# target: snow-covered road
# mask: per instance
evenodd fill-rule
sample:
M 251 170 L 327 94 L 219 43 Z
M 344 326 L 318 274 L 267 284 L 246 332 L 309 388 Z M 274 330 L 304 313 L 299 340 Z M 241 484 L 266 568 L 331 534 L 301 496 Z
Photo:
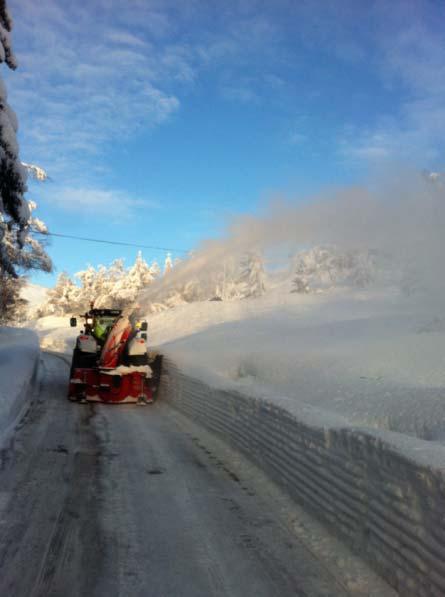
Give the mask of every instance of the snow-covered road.
M 280 498 L 271 484 L 244 460 L 161 401 L 149 407 L 70 404 L 65 398 L 68 367 L 63 357 L 44 353 L 38 387 L 32 406 L 20 423 L 11 442 L 0 454 L 0 595 L 29 596 L 169 596 L 199 596 L 224 595 L 248 597 L 299 595 L 383 595 L 381 585 L 372 592 L 359 575 L 353 581 L 355 591 L 347 591 L 342 577 L 304 545 L 291 524 L 299 515 L 286 498 Z

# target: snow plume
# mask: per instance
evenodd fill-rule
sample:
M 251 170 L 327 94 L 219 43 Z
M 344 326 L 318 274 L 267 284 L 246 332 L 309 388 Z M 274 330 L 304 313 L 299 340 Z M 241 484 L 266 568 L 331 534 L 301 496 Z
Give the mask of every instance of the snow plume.
M 162 303 L 187 290 L 188 296 L 193 295 L 195 300 L 209 299 L 216 295 L 221 297 L 221 288 L 233 285 L 240 273 L 240 264 L 251 251 L 267 256 L 273 253 L 292 255 L 318 245 L 335 246 L 337 251 L 371 252 L 381 256 L 391 281 L 409 291 L 422 288 L 435 294 L 445 289 L 442 271 L 445 252 L 445 190 L 419 174 L 401 170 L 367 188 L 355 187 L 328 192 L 310 200 L 293 202 L 273 201 L 261 214 L 243 216 L 233 220 L 224 239 L 204 242 L 196 252 L 151 286 L 144 298 L 148 304 Z

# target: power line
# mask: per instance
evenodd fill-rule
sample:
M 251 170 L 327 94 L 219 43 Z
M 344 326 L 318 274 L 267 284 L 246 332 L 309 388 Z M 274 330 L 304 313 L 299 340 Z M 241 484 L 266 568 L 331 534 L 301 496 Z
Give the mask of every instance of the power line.
M 140 248 L 144 248 L 152 250 L 157 250 L 170 252 L 183 253 L 188 253 L 190 250 L 180 249 L 176 249 L 164 247 L 146 245 L 137 243 L 132 243 L 116 241 L 112 241 L 103 239 L 98 239 L 87 237 L 82 237 L 71 235 L 57 233 L 51 232 L 36 232 L 39 234 L 46 236 L 50 236 L 70 239 L 83 241 L 87 242 L 91 242 L 114 245 L 125 246 Z

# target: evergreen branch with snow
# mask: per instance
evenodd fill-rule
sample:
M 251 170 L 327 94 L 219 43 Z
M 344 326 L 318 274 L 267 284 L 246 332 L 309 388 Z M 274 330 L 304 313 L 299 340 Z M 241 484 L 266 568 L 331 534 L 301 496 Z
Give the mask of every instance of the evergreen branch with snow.
M 25 162 L 21 162 L 22 165 L 26 170 L 31 177 L 36 180 L 40 182 L 44 182 L 50 179 L 49 175 L 44 169 L 37 165 L 31 164 Z

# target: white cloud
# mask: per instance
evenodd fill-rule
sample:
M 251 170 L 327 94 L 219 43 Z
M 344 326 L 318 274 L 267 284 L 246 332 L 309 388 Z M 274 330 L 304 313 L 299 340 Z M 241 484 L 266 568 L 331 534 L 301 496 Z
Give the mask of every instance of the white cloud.
M 435 11 L 426 3 L 394 2 L 388 12 L 388 3 L 376 2 L 374 6 L 374 16 L 380 24 L 375 35 L 375 66 L 383 83 L 397 98 L 386 114 L 382 113 L 372 128 L 356 130 L 354 135 L 347 135 L 340 140 L 340 150 L 344 155 L 372 160 L 391 159 L 415 160 L 425 166 L 431 161 L 440 160 L 445 149 L 445 65 L 443 59 L 445 48 L 445 34 L 441 26 L 440 7 Z
M 111 143 L 122 143 L 137 132 L 162 125 L 179 111 L 192 86 L 202 91 L 208 82 L 227 100 L 248 104 L 267 104 L 285 112 L 290 121 L 301 110 L 295 90 L 299 74 L 307 71 L 299 51 L 323 53 L 328 59 L 357 67 L 362 64 L 388 87 L 404 84 L 405 94 L 403 101 L 398 98 L 389 113 L 341 138 L 340 153 L 355 159 L 380 159 L 402 152 L 431 154 L 444 137 L 445 69 L 443 61 L 444 35 L 439 25 L 431 26 L 419 3 L 394 0 L 390 8 L 385 0 L 378 0 L 365 4 L 351 0 L 328 4 L 323 0 L 304 3 L 281 0 L 271 4 L 247 0 L 230 3 L 208 3 L 201 0 L 182 2 L 175 0 L 91 0 L 81 3 L 61 3 L 57 0 L 10 0 L 10 7 L 16 19 L 14 36 L 20 69 L 7 77 L 11 104 L 20 115 L 22 159 L 43 164 L 53 175 L 76 180 L 93 154 L 97 167 L 104 149 Z M 288 136 L 287 142 L 298 144 L 305 140 L 297 125 L 295 133 Z
M 151 210 L 160 208 L 159 203 L 151 200 L 131 197 L 126 193 L 119 191 L 106 189 L 85 187 L 62 187 L 49 189 L 45 194 L 45 198 L 47 202 L 55 207 L 70 212 L 80 212 L 84 215 L 104 216 L 113 220 L 128 219 L 136 215 L 138 210 Z
M 164 44 L 151 44 L 149 33 L 154 23 L 146 20 L 151 14 L 146 5 L 133 0 L 124 7 L 115 0 L 95 0 L 82 5 L 65 3 L 63 9 L 56 0 L 45 0 L 37 3 L 32 0 L 12 1 L 10 8 L 16 18 L 14 36 L 19 62 L 19 70 L 8 76 L 11 101 L 19 114 L 23 157 L 44 164 L 53 175 L 77 169 L 74 178 L 82 172 L 91 155 L 100 156 L 110 142 L 123 142 L 137 131 L 160 125 L 180 108 L 180 100 L 171 89 L 171 82 L 177 79 L 186 80 L 192 76 L 182 55 L 182 64 L 174 56 L 180 56 L 179 50 L 172 51 Z M 129 30 L 126 18 L 131 9 L 141 17 L 138 30 Z M 159 14 L 154 20 L 160 23 Z
M 143 48 L 147 46 L 146 42 L 139 37 L 128 32 L 128 31 L 119 30 L 111 29 L 105 36 L 112 42 L 122 45 L 131 46 L 141 48 Z
M 251 6 L 212 6 L 195 0 L 180 4 L 174 0 L 151 2 L 143 0 L 93 0 L 83 3 L 63 3 L 63 8 L 58 0 L 10 0 L 11 11 L 16 18 L 14 36 L 20 69 L 12 75 L 8 75 L 11 102 L 20 116 L 22 159 L 41 163 L 56 177 L 75 180 L 86 171 L 85 165 L 93 154 L 97 163 L 110 143 L 123 142 L 137 132 L 161 125 L 180 109 L 182 92 L 211 70 L 215 76 L 216 87 L 225 98 L 242 103 L 256 101 L 261 93 L 274 93 L 282 81 L 274 74 L 272 66 L 280 40 L 280 31 L 266 16 L 259 16 Z

